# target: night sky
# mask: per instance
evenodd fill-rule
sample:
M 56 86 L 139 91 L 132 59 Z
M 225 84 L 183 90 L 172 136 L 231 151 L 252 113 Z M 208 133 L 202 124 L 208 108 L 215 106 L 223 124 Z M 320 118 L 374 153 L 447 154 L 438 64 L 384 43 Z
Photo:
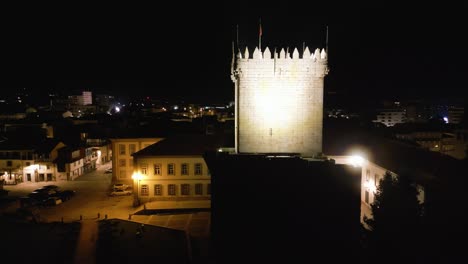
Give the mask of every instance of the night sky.
M 312 49 L 325 47 L 325 27 L 329 25 L 329 64 L 331 71 L 326 78 L 325 91 L 336 91 L 349 101 L 359 104 L 384 98 L 449 97 L 468 98 L 468 44 L 466 38 L 468 9 L 466 4 L 408 7 L 379 4 L 362 8 L 339 3 L 334 5 L 310 2 L 306 5 L 288 1 L 280 5 L 257 6 L 240 2 L 214 5 L 195 3 L 187 4 L 176 3 L 172 6 L 123 8 L 117 11 L 109 7 L 102 9 L 86 8 L 81 12 L 63 12 L 48 16 L 41 16 L 40 20 L 16 20 L 6 34 L 10 36 L 7 59 L 11 58 L 10 81 L 2 81 L 2 86 L 14 88 L 26 86 L 39 92 L 51 88 L 61 91 L 78 88 L 117 92 L 126 94 L 135 93 L 161 97 L 183 98 L 201 100 L 224 101 L 233 99 L 233 86 L 229 77 L 231 54 L 231 43 L 236 37 L 236 25 L 239 25 L 239 43 L 252 49 L 258 44 L 258 22 L 261 17 L 263 31 L 262 46 L 297 48 L 301 50 L 304 42 Z

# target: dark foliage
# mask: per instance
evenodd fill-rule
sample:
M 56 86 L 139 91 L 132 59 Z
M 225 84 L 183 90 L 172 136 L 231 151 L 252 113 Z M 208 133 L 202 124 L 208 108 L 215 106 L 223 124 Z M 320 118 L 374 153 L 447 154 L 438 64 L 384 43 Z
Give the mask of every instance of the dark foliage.
M 395 177 L 387 172 L 378 187 L 374 202 L 371 207 L 373 219 L 365 218 L 365 222 L 370 229 L 367 242 L 369 253 L 383 262 L 389 261 L 390 262 L 401 260 L 410 261 L 417 261 L 422 255 L 420 248 L 423 242 L 421 238 L 422 232 L 423 208 L 417 197 L 419 192 L 414 184 L 407 175 L 402 175 Z

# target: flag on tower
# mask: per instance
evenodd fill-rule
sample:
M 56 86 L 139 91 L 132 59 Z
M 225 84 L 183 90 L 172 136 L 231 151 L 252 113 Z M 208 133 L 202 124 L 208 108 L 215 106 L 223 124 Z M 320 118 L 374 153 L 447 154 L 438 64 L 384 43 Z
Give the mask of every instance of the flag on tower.
M 260 53 L 262 49 L 261 48 L 262 31 L 261 20 L 261 19 L 259 19 L 259 47 Z
M 261 38 L 262 34 L 262 28 L 261 21 L 260 19 L 259 26 L 259 35 Z

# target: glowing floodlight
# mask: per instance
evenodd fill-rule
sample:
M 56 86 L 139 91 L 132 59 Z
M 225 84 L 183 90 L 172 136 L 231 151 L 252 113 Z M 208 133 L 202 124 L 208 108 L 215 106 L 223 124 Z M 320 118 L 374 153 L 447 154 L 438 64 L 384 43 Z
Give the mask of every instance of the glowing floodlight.
M 364 158 L 358 155 L 354 155 L 350 157 L 350 164 L 355 167 L 359 167 L 363 166 L 364 162 Z

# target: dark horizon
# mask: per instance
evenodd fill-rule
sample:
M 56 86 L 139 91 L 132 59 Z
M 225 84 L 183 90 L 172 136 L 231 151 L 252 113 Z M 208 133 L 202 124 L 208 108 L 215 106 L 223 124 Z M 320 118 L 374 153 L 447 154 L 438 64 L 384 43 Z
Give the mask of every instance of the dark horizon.
M 468 64 L 467 41 L 463 36 L 467 6 L 462 3 L 457 6 L 441 6 L 428 4 L 417 9 L 390 5 L 386 6 L 376 4 L 368 8 L 362 8 L 351 5 L 343 6 L 341 10 L 331 4 L 313 4 L 309 7 L 297 5 L 288 2 L 281 6 L 231 5 L 211 6 L 207 4 L 188 4 L 186 9 L 180 10 L 170 19 L 148 14 L 133 14 L 124 22 L 117 22 L 110 26 L 104 26 L 103 17 L 81 25 L 73 24 L 59 35 L 55 32 L 32 32 L 31 37 L 36 36 L 46 42 L 35 42 L 37 48 L 29 54 L 24 37 L 18 37 L 19 45 L 11 48 L 21 57 L 13 59 L 13 66 L 30 62 L 39 72 L 19 78 L 14 74 L 11 81 L 2 84 L 2 91 L 25 85 L 39 92 L 52 86 L 57 90 L 72 89 L 96 89 L 170 98 L 194 98 L 218 101 L 232 101 L 234 96 L 233 84 L 230 79 L 230 65 L 232 57 L 232 41 L 236 42 L 236 25 L 239 25 L 239 43 L 241 47 L 248 46 L 251 51 L 258 43 L 259 18 L 262 22 L 262 47 L 297 47 L 300 51 L 304 43 L 312 49 L 325 47 L 325 28 L 329 27 L 329 61 L 330 73 L 325 79 L 325 92 L 338 92 L 349 104 L 360 105 L 384 98 L 430 98 L 445 97 L 468 98 Z M 40 72 L 44 61 L 51 63 L 55 70 L 50 72 Z M 58 56 L 56 60 L 50 62 L 48 53 Z M 61 45 L 51 45 L 59 37 Z M 96 81 L 70 81 L 74 79 L 88 79 Z

